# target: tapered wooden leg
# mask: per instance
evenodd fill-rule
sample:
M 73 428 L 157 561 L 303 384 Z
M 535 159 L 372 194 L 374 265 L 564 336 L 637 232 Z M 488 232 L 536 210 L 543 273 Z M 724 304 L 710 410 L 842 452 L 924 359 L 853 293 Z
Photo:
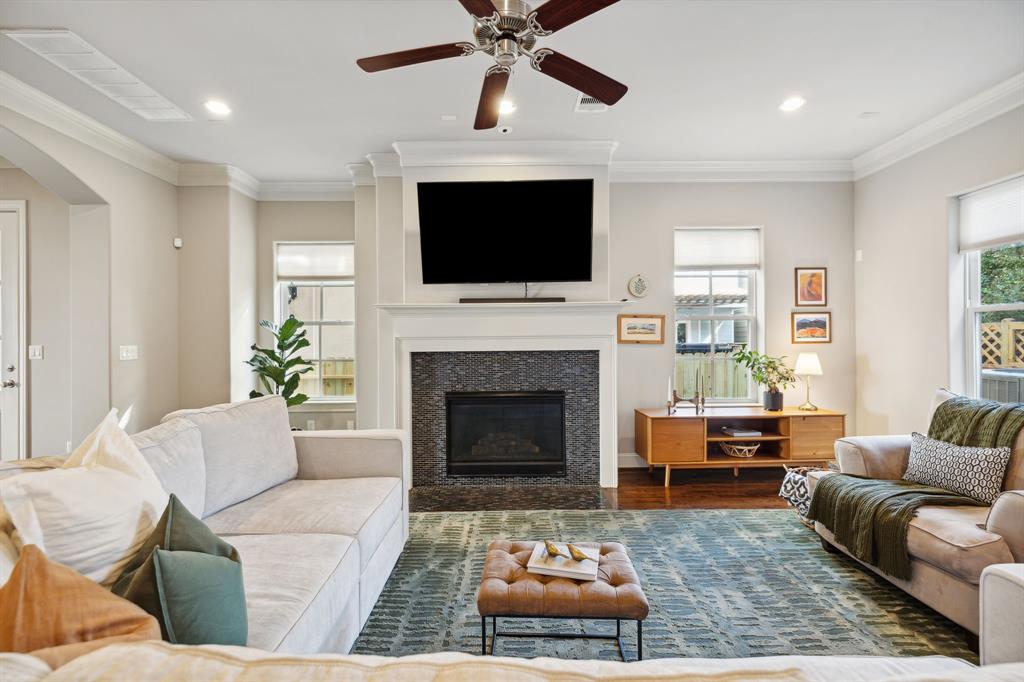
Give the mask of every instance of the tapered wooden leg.
M 738 467 L 734 467 L 733 470 L 734 477 L 738 477 L 739 475 L 739 469 Z
M 667 489 L 670 485 L 670 481 L 671 469 L 670 465 L 665 465 L 665 478 L 664 485 Z
M 648 473 L 651 474 L 653 471 L 653 465 L 650 465 L 649 463 L 648 469 Z

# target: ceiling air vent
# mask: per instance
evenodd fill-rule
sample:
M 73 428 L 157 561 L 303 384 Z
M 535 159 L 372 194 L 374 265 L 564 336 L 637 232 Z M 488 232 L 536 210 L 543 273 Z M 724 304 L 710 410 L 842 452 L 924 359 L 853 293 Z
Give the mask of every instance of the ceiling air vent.
M 169 101 L 128 71 L 71 31 L 60 29 L 4 29 L 0 32 L 74 76 L 147 121 L 171 122 L 193 120 L 190 115 Z
M 589 113 L 604 112 L 608 110 L 609 106 L 596 99 L 579 91 L 575 105 L 574 111 L 578 113 Z

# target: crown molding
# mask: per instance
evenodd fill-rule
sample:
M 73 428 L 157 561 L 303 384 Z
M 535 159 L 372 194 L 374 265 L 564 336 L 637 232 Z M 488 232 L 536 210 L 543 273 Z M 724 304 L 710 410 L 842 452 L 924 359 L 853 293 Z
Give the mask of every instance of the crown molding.
M 489 166 L 608 166 L 618 143 L 614 141 L 402 141 L 393 143 L 402 167 Z
M 106 126 L 1 70 L 0 72 L 0 102 L 2 106 L 169 183 L 177 184 L 179 163 Z
M 186 163 L 179 165 L 177 186 L 184 187 L 224 186 L 235 190 L 253 199 L 259 199 L 262 187 L 260 182 L 244 171 L 233 166 L 222 164 L 206 164 Z
M 282 181 L 278 182 L 260 182 L 259 201 L 352 201 L 354 197 L 354 186 L 352 181 Z
M 858 180 L 920 152 L 1018 107 L 1024 105 L 1024 73 L 1020 73 L 957 105 L 900 135 L 858 156 L 853 159 L 854 179 Z
M 370 153 L 366 157 L 371 165 L 374 177 L 402 177 L 402 167 L 399 160 L 399 154 L 388 152 L 386 153 Z
M 616 161 L 611 164 L 609 174 L 611 183 L 672 183 L 695 182 L 837 182 L 850 181 L 854 178 L 851 162 L 846 160 L 795 161 L 727 161 L 719 162 L 697 161 L 656 161 L 648 162 Z
M 374 175 L 373 166 L 369 163 L 356 163 L 352 164 L 348 164 L 347 168 L 351 175 L 353 186 L 372 186 L 376 184 Z

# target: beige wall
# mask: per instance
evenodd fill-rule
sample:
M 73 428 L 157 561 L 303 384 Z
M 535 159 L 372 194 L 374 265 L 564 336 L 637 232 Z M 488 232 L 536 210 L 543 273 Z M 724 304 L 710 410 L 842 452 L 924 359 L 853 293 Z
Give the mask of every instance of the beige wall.
M 258 237 L 257 247 L 258 319 L 274 319 L 274 243 L 278 241 L 353 241 L 355 237 L 355 207 L 352 201 L 326 202 L 270 202 L 258 203 L 257 229 Z M 291 421 L 293 426 L 306 429 L 311 419 L 317 429 L 346 428 L 349 421 L 355 421 L 355 405 L 350 403 L 330 406 L 324 405 L 301 412 L 293 412 Z M 260 343 L 267 343 L 271 338 L 267 332 L 259 329 Z M 357 356 L 357 377 L 360 371 L 362 358 Z M 357 318 L 357 338 L 361 331 L 361 321 Z M 361 284 L 357 274 L 356 288 L 358 297 Z
M 666 321 L 673 320 L 673 228 L 687 226 L 759 226 L 763 228 L 764 278 L 764 332 L 766 353 L 786 356 L 791 364 L 800 350 L 818 351 L 825 375 L 815 382 L 813 397 L 818 406 L 852 413 L 855 405 L 854 388 L 855 365 L 854 340 L 852 204 L 852 183 L 686 183 L 682 184 L 611 184 L 611 282 L 613 299 L 628 297 L 625 286 L 630 277 L 640 272 L 651 280 L 651 294 L 629 307 L 630 312 L 666 314 Z M 618 432 L 620 453 L 634 453 L 633 409 L 664 405 L 666 385 L 673 367 L 674 345 L 669 339 L 663 346 L 619 345 L 618 350 Z M 793 345 L 790 341 L 790 313 L 793 309 L 793 268 L 799 266 L 828 266 L 828 300 L 833 319 L 833 344 Z M 789 390 L 784 398 L 789 406 L 803 402 L 803 387 Z
M 27 202 L 27 272 L 28 336 L 25 345 L 43 345 L 44 359 L 29 361 L 26 375 L 28 390 L 28 449 L 32 457 L 65 453 L 67 441 L 71 439 L 71 358 L 70 205 L 45 188 L 20 169 L 2 169 L 0 173 L 0 199 L 21 199 Z
M 244 361 L 251 357 L 251 345 L 256 342 L 258 297 L 257 280 L 257 227 L 258 205 L 256 201 L 234 190 L 230 190 L 229 199 L 230 224 L 229 228 L 230 276 L 229 286 L 230 328 L 230 400 L 246 400 L 250 392 L 255 386 L 254 376 Z
M 180 307 L 177 311 L 180 378 L 180 405 L 184 408 L 193 408 L 230 401 L 230 374 L 229 247 L 229 189 L 225 187 L 189 187 L 178 189 L 179 230 L 184 246 L 178 253 Z
M 856 266 L 857 368 L 857 425 L 860 433 L 906 433 L 925 430 L 929 400 L 937 387 L 949 385 L 954 390 L 963 390 L 962 276 L 953 245 L 949 212 L 956 206 L 951 197 L 1024 170 L 1024 108 L 1018 108 L 854 183 L 855 244 L 864 257 Z
M 135 431 L 157 423 L 162 416 L 178 407 L 178 267 L 171 241 L 177 233 L 177 190 L 174 186 L 5 108 L 0 107 L 0 123 L 59 163 L 102 198 L 110 207 L 110 328 L 111 402 L 122 410 L 132 409 L 128 430 Z M 139 360 L 118 361 L 117 350 L 119 345 L 138 345 Z
M 377 269 L 378 265 L 375 186 L 355 186 L 354 216 L 356 285 L 356 357 L 359 365 L 356 374 L 356 396 L 359 403 L 359 428 L 371 428 L 377 425 L 377 407 L 376 402 L 378 375 L 378 353 L 377 336 L 362 330 L 376 330 L 378 323 L 378 312 Z M 363 394 L 369 398 L 365 401 L 360 398 Z

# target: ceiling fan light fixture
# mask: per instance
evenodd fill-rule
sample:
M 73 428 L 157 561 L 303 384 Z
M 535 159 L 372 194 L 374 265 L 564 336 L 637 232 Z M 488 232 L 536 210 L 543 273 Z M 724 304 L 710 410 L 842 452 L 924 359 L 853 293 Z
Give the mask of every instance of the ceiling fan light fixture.
M 795 95 L 786 99 L 779 105 L 779 109 L 784 112 L 793 112 L 798 110 L 806 104 L 806 99 L 799 95 Z
M 499 114 L 508 114 L 513 113 L 517 109 L 517 105 L 511 100 L 507 99 L 503 99 L 499 106 Z
M 232 111 L 228 104 L 220 100 L 210 99 L 205 102 L 204 106 L 209 113 L 218 117 L 225 117 L 230 115 Z

